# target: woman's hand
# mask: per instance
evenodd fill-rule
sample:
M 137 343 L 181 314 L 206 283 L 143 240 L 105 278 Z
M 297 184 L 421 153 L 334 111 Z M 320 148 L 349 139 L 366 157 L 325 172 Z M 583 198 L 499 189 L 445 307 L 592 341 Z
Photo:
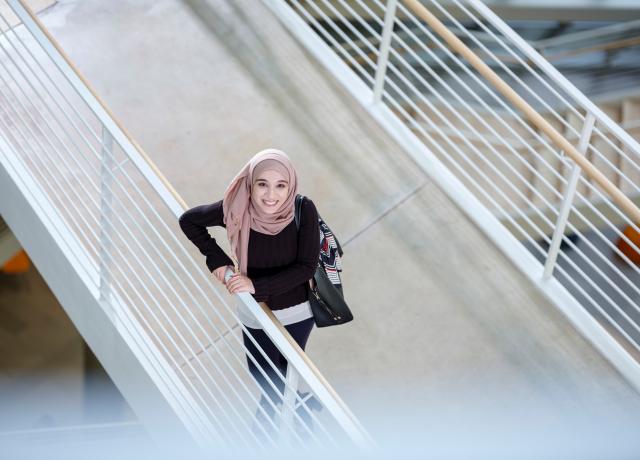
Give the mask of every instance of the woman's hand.
M 234 266 L 221 266 L 214 270 L 213 273 L 216 279 L 222 283 L 222 284 L 226 284 L 224 280 L 225 274 L 228 268 L 229 269 L 234 270 Z
M 242 292 L 248 292 L 254 295 L 255 291 L 254 285 L 251 280 L 247 277 L 238 273 L 236 273 L 227 281 L 226 285 L 228 290 L 232 294 L 236 294 Z

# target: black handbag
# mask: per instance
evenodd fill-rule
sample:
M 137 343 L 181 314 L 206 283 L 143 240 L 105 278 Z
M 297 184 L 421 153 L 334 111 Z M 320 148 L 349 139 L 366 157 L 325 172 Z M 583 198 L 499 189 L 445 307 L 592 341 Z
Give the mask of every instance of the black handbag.
M 308 295 L 316 327 L 324 327 L 342 324 L 353 320 L 353 316 L 344 298 L 340 276 L 340 257 L 343 253 L 341 246 L 327 225 L 319 215 L 319 224 L 321 252 L 314 276 L 307 285 Z M 297 228 L 299 229 L 302 203 L 305 197 L 297 194 L 295 205 L 295 219 Z

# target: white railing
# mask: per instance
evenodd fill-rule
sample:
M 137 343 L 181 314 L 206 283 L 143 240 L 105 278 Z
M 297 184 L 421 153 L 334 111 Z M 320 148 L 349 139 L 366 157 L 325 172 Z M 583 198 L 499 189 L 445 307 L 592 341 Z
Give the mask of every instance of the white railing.
M 22 23 L 12 28 L 0 13 L 0 142 L 1 161 L 19 165 L 47 199 L 47 204 L 62 224 L 55 230 L 69 235 L 86 254 L 85 275 L 101 305 L 115 324 L 128 328 L 157 370 L 172 406 L 198 444 L 237 447 L 300 445 L 326 447 L 346 443 L 369 448 L 373 441 L 339 397 L 264 304 L 259 306 L 248 293 L 237 297 L 247 305 L 289 363 L 286 376 L 272 363 L 250 334 L 246 334 L 285 385 L 282 407 L 276 406 L 249 374 L 241 331 L 247 332 L 236 316 L 235 309 L 219 291 L 206 268 L 188 252 L 194 248 L 178 229 L 178 218 L 188 207 L 148 158 L 112 116 L 30 10 L 20 0 L 6 0 Z M 311 395 L 325 408 L 320 419 L 308 406 Z M 278 389 L 253 356 L 247 355 L 276 393 Z M 257 401 L 262 394 L 275 412 L 273 420 Z M 309 395 L 303 399 L 298 390 L 298 381 L 309 388 Z M 256 423 L 256 413 L 262 414 L 264 423 Z M 313 421 L 314 430 L 305 421 L 306 417 Z
M 634 46 L 638 44 L 638 31 L 640 31 L 640 20 L 632 20 L 602 27 L 566 34 L 544 39 L 536 40 L 529 44 L 542 54 L 553 53 L 551 57 L 554 58 L 559 55 L 566 55 L 568 51 L 571 55 L 602 50 L 606 50 L 623 48 L 629 46 Z
M 625 225 L 639 231 L 640 211 L 630 198 L 640 194 L 640 145 L 578 90 L 479 0 L 452 0 L 462 16 L 454 17 L 439 1 L 389 0 L 347 0 L 307 2 L 293 0 L 286 2 L 266 2 L 272 10 L 417 161 L 556 304 L 640 389 L 640 369 L 636 357 L 640 351 L 640 270 L 614 243 L 619 238 L 634 245 L 604 214 L 613 212 Z M 502 60 L 464 25 L 476 27 L 502 50 Z M 506 224 L 508 228 L 477 207 L 480 203 Z M 466 42 L 481 50 L 482 58 L 471 51 Z M 577 243 L 568 237 L 573 234 L 580 238 Z M 577 146 L 566 139 L 578 140 Z M 527 250 L 537 258 L 533 262 Z M 447 27 L 437 17 L 447 20 Z

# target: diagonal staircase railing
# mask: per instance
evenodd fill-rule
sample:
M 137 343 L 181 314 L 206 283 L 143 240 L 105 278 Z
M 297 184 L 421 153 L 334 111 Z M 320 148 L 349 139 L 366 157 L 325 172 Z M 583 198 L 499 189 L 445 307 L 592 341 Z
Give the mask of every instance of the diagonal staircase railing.
M 633 200 L 640 195 L 640 145 L 479 0 L 454 0 L 447 7 L 437 0 L 347 0 L 307 2 L 292 0 L 266 3 L 283 23 L 371 114 L 528 277 L 533 281 L 635 386 L 640 390 L 640 267 L 632 261 L 633 253 L 620 249 L 624 246 L 640 252 L 631 235 L 639 230 L 640 210 Z M 477 38 L 479 32 L 492 41 L 491 49 Z M 605 216 L 614 213 L 621 227 Z M 472 52 L 469 45 L 479 48 L 479 53 Z
M 214 285 L 203 264 L 198 264 L 188 250 L 193 249 L 178 228 L 178 219 L 188 206 L 105 106 L 29 8 L 20 0 L 5 0 L 20 21 L 14 26 L 0 13 L 0 160 L 6 189 L 19 192 L 37 214 L 96 304 L 94 309 L 84 303 L 73 309 L 61 302 L 84 337 L 156 441 L 164 442 L 167 424 L 154 420 L 156 413 L 144 397 L 156 391 L 166 400 L 175 426 L 180 423 L 199 445 L 232 448 L 253 448 L 261 446 L 331 446 L 345 443 L 364 448 L 372 447 L 372 439 L 323 376 L 264 305 L 258 305 L 247 292 L 236 297 L 248 307 L 290 364 L 284 376 L 253 339 L 253 343 L 285 385 L 282 407 L 271 404 L 277 415 L 272 419 L 257 402 L 264 390 L 253 380 L 245 362 L 246 349 L 239 334 L 244 327 L 237 318 L 234 306 Z M 28 241 L 20 211 L 7 195 L 0 197 L 1 208 L 20 239 Z M 133 379 L 141 366 L 153 385 L 152 389 Z M 312 395 L 325 409 L 317 416 L 309 407 Z M 109 337 L 100 334 L 100 318 L 108 318 Z M 123 342 L 135 359 L 116 355 Z M 256 365 L 270 385 L 279 391 L 260 365 Z M 306 384 L 309 393 L 304 398 L 297 388 Z M 66 285 L 59 282 L 55 288 L 63 292 Z M 256 423 L 256 416 L 261 416 L 268 422 Z M 45 255 L 34 259 L 48 264 Z M 304 418 L 314 421 L 314 430 Z M 73 293 L 63 297 L 74 300 Z

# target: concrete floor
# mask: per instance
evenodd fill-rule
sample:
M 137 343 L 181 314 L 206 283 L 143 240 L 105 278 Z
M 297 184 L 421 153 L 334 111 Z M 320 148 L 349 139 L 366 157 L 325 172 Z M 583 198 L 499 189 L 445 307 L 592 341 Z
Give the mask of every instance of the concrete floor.
M 214 9 L 197 2 L 201 20 L 193 16 L 183 2 L 173 0 L 118 2 L 62 0 L 40 17 L 98 93 L 191 206 L 220 199 L 225 186 L 250 155 L 266 147 L 279 147 L 290 154 L 300 173 L 301 192 L 311 197 L 328 223 L 345 244 L 344 271 L 345 292 L 357 320 L 347 325 L 313 332 L 307 352 L 358 416 L 368 419 L 375 435 L 394 425 L 396 418 L 380 416 L 401 410 L 419 414 L 427 408 L 463 407 L 474 401 L 499 407 L 534 404 L 541 410 L 557 407 L 596 412 L 620 403 L 637 410 L 639 400 L 636 393 L 447 198 L 287 34 L 259 1 L 213 2 Z

